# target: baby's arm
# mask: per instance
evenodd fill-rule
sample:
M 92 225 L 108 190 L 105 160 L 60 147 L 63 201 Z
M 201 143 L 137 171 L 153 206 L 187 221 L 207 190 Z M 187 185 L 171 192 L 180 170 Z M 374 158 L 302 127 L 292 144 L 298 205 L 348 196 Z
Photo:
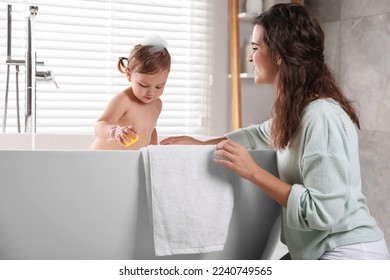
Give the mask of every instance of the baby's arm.
M 119 142 L 120 144 L 125 146 L 125 141 L 130 141 L 127 136 L 128 134 L 135 139 L 136 131 L 133 127 L 122 127 L 118 124 L 120 119 L 127 111 L 129 106 L 128 101 L 126 94 L 123 92 L 115 96 L 108 104 L 105 110 L 101 116 L 97 121 L 95 125 L 95 135 L 103 141 L 115 140 Z
M 114 130 L 118 123 L 119 118 L 124 114 L 125 108 L 121 105 L 121 101 L 123 97 L 121 93 L 120 93 L 111 100 L 108 104 L 103 113 L 100 117 L 95 124 L 95 134 L 100 140 L 106 141 L 110 139 L 112 135 L 112 131 Z

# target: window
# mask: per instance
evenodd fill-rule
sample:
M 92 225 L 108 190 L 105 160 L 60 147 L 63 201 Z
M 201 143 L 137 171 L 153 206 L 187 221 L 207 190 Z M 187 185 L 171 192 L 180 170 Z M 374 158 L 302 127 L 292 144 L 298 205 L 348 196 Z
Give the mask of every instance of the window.
M 39 7 L 35 22 L 35 45 L 38 62 L 43 61 L 45 66 L 37 65 L 37 71 L 52 71 L 59 88 L 50 82 L 37 82 L 37 133 L 93 133 L 94 123 L 103 111 L 110 98 L 124 88 L 129 86 L 127 78 L 116 69 L 117 58 L 121 56 L 127 57 L 132 47 L 139 42 L 146 34 L 157 33 L 169 42 L 168 49 L 172 57 L 172 65 L 166 88 L 162 97 L 163 109 L 157 124 L 158 134 L 209 134 L 209 97 L 211 80 L 212 25 L 213 1 L 201 0 L 142 0 L 98 0 L 92 1 L 9 0 L 0 6 L 0 84 L 0 116 L 3 121 L 4 100 L 6 84 L 7 4 L 12 5 L 12 59 L 24 59 L 26 18 L 29 14 L 28 8 L 31 4 Z M 17 132 L 16 109 L 16 67 L 11 65 L 9 88 L 8 114 L 6 132 Z M 24 66 L 20 66 L 19 79 L 20 121 L 24 132 Z

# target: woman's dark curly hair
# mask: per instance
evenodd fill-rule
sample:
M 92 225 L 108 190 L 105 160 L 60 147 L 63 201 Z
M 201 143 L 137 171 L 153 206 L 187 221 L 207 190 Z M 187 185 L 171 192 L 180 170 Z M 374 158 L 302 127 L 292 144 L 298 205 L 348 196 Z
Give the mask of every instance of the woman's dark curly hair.
M 286 148 L 299 128 L 304 108 L 312 100 L 318 98 L 331 98 L 338 102 L 356 125 L 360 128 L 359 120 L 355 109 L 351 101 L 346 98 L 337 84 L 335 77 L 324 62 L 324 34 L 317 19 L 306 6 L 290 3 L 288 4 L 277 4 L 255 18 L 254 23 L 262 26 L 265 30 L 264 41 L 270 51 L 271 57 L 275 63 L 280 58 L 277 77 L 277 91 L 272 113 L 273 118 L 271 131 L 274 147 L 278 149 Z

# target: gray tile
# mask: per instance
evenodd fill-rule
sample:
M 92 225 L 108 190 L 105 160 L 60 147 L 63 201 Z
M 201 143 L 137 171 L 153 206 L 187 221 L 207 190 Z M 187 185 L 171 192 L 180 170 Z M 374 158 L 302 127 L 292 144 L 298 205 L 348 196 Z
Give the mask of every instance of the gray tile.
M 261 1 L 263 2 L 263 11 L 266 11 L 267 10 L 272 6 L 279 3 L 288 3 L 292 1 L 290 0 L 265 0 Z
M 375 15 L 383 13 L 390 13 L 390 0 L 341 0 L 341 19 L 359 18 L 363 16 Z
M 322 26 L 325 36 L 325 44 L 324 49 L 325 61 L 329 68 L 332 70 L 336 77 L 340 76 L 339 75 L 339 70 L 340 48 L 340 30 L 341 22 L 330 22 L 322 24 Z
M 390 122 L 388 121 L 390 113 L 390 86 L 389 82 L 390 72 L 390 52 L 388 51 L 390 44 L 389 27 L 390 29 L 390 14 L 379 15 L 343 21 L 341 26 L 340 65 L 339 79 L 346 95 L 350 98 L 357 101 L 357 106 L 359 109 L 362 129 L 379 131 L 390 132 Z
M 304 3 L 307 7 L 309 7 L 312 12 L 317 16 L 322 23 L 325 23 L 335 21 L 339 21 L 341 18 L 341 4 L 340 0 L 329 0 L 325 1 L 321 0 L 305 0 Z
M 390 194 L 388 180 L 388 174 L 390 174 L 390 133 L 375 132 L 362 130 L 363 131 L 359 131 L 361 171 L 362 173 L 362 179 L 363 191 L 367 198 L 367 203 L 371 212 L 384 232 L 387 240 L 390 240 Z

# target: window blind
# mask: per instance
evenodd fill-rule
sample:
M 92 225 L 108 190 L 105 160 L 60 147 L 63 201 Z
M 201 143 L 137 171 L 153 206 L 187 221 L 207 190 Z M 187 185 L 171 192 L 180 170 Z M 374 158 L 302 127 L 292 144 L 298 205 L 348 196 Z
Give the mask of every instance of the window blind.
M 38 61 L 44 61 L 44 66 L 37 65 L 37 71 L 52 70 L 59 89 L 52 82 L 37 82 L 37 133 L 74 133 L 91 134 L 96 120 L 101 114 L 110 99 L 117 93 L 130 85 L 125 76 L 116 69 L 117 57 L 127 56 L 134 45 L 140 42 L 145 35 L 155 33 L 168 41 L 168 49 L 172 57 L 171 70 L 165 90 L 161 98 L 163 102 L 163 109 L 157 124 L 158 134 L 194 134 L 207 135 L 209 131 L 209 99 L 212 76 L 212 27 L 213 1 L 201 0 L 145 0 L 141 1 L 131 0 L 60 1 L 46 0 L 9 0 L 0 2 L 1 23 L 0 28 L 0 112 L 3 119 L 6 72 L 7 3 L 12 5 L 12 59 L 24 59 L 25 51 L 26 18 L 30 4 L 39 7 L 35 22 L 35 45 Z M 16 128 L 15 67 L 11 65 L 7 123 L 6 132 L 16 132 Z M 24 130 L 23 118 L 24 110 L 24 66 L 21 65 L 19 75 L 19 94 L 22 131 Z

